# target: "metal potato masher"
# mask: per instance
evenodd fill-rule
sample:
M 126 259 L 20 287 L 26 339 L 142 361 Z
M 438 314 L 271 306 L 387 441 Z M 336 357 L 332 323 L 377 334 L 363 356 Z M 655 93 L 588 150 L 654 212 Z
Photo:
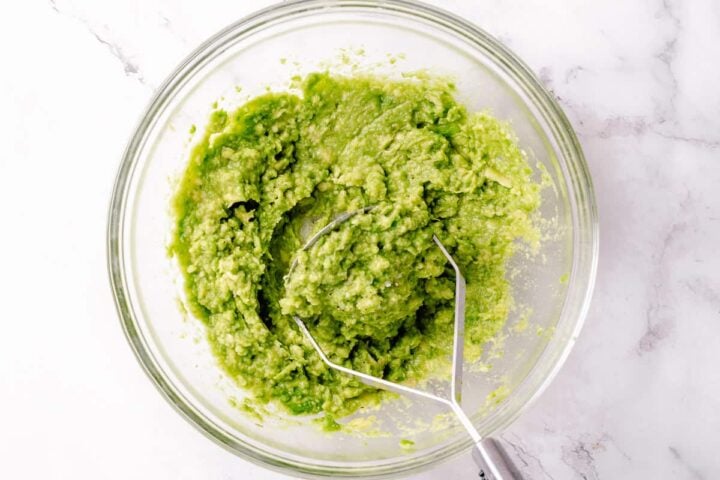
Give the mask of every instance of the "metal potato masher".
M 466 283 L 458 265 L 437 236 L 433 235 L 433 240 L 451 265 L 456 275 L 454 319 L 454 331 L 452 361 L 452 373 L 449 398 L 439 396 L 429 392 L 413 388 L 354 370 L 332 362 L 325 354 L 310 332 L 302 319 L 297 316 L 293 316 L 295 322 L 326 365 L 332 369 L 358 378 L 364 383 L 375 388 L 387 390 L 400 394 L 407 394 L 425 398 L 448 406 L 471 437 L 475 445 L 473 456 L 480 470 L 479 478 L 490 480 L 509 480 L 522 478 L 499 443 L 495 439 L 482 437 L 461 407 L 464 337 Z M 310 250 L 320 238 L 357 214 L 370 212 L 375 206 L 365 208 L 341 214 L 307 240 L 301 250 L 306 251 Z M 291 274 L 297 263 L 296 259 L 291 263 L 286 279 Z

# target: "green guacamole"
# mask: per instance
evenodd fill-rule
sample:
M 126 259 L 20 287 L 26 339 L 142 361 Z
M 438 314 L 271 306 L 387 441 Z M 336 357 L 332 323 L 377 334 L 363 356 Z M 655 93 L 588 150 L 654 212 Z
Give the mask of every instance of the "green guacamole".
M 458 262 L 467 280 L 466 347 L 470 361 L 480 355 L 482 345 L 502 328 L 512 304 L 505 266 L 520 238 L 531 244 L 539 238 L 531 218 L 540 201 L 539 185 L 532 180 L 532 172 L 509 127 L 485 113 L 470 113 L 453 98 L 453 85 L 433 78 L 394 81 L 378 77 L 337 77 L 325 73 L 306 76 L 301 94 L 273 93 L 257 97 L 233 112 L 214 111 L 203 137 L 192 154 L 174 200 L 176 228 L 171 250 L 180 263 L 191 309 L 206 325 L 210 344 L 222 367 L 260 403 L 276 402 L 294 414 L 326 413 L 327 422 L 379 401 L 382 394 L 352 377 L 328 369 L 293 322 L 292 315 L 301 316 L 333 362 L 394 381 L 419 382 L 447 357 L 452 342 L 454 273 L 431 237 L 437 235 Z M 299 251 L 309 237 L 340 214 L 370 206 L 376 207 L 343 223 L 306 252 Z M 285 279 L 294 258 L 299 263 Z

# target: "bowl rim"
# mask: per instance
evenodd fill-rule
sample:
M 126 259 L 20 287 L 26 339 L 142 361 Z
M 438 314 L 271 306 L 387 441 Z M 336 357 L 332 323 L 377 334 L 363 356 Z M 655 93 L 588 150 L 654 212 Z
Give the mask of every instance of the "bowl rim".
M 553 359 L 554 363 L 535 390 L 522 406 L 504 417 L 495 426 L 496 431 L 508 426 L 536 400 L 553 380 L 566 360 L 585 321 L 594 289 L 599 249 L 599 227 L 593 186 L 580 144 L 569 121 L 552 95 L 547 91 L 534 73 L 512 52 L 483 30 L 458 16 L 436 7 L 412 0 L 291 0 L 264 8 L 234 22 L 203 42 L 177 66 L 156 91 L 144 112 L 125 148 L 112 191 L 108 214 L 106 249 L 109 280 L 115 304 L 124 334 L 142 368 L 166 400 L 191 424 L 207 437 L 233 453 L 258 465 L 285 473 L 293 473 L 316 477 L 343 476 L 380 478 L 398 474 L 405 475 L 422 470 L 461 453 L 472 445 L 470 439 L 453 442 L 423 457 L 414 457 L 409 461 L 374 466 L 348 467 L 320 465 L 290 460 L 241 442 L 231 437 L 191 404 L 185 401 L 158 363 L 148 351 L 130 303 L 123 254 L 123 232 L 129 188 L 142 149 L 147 139 L 146 135 L 175 93 L 183 86 L 187 79 L 217 48 L 239 36 L 249 34 L 269 22 L 291 18 L 316 12 L 361 10 L 408 17 L 447 30 L 491 54 L 492 60 L 506 69 L 525 90 L 533 103 L 545 116 L 563 154 L 558 160 L 568 169 L 575 198 L 570 199 L 573 221 L 573 262 L 566 302 L 574 285 L 578 296 L 575 324 L 564 346 Z M 528 374 L 528 378 L 533 374 L 534 366 Z M 579 221 L 583 229 L 576 228 Z

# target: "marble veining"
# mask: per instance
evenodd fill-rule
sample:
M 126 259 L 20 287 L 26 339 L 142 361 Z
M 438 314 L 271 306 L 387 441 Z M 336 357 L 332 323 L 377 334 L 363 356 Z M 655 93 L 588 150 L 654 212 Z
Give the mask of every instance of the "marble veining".
M 144 77 L 140 72 L 139 67 L 124 51 L 120 45 L 110 38 L 106 38 L 107 33 L 102 31 L 89 23 L 87 20 L 73 13 L 67 13 L 58 7 L 56 0 L 49 0 L 50 5 L 53 10 L 59 14 L 68 16 L 80 22 L 96 40 L 107 48 L 111 55 L 117 59 L 121 63 L 125 74 L 136 79 L 142 84 L 146 84 Z M 167 25 L 169 25 L 167 18 L 163 17 Z M 104 30 L 108 30 L 107 25 Z
M 672 446 L 669 446 L 668 449 L 672 455 L 677 461 L 686 471 L 690 476 L 690 478 L 701 480 L 705 479 L 706 477 L 692 466 L 687 464 L 678 450 Z

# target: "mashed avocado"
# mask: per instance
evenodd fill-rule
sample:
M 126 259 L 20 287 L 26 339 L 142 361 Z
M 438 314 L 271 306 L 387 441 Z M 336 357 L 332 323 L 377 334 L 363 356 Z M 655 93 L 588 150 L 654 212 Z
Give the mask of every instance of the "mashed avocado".
M 214 111 L 201 143 L 194 149 L 174 200 L 176 227 L 172 248 L 184 275 L 188 300 L 193 313 L 206 323 L 209 341 L 223 368 L 261 403 L 276 401 L 295 414 L 325 412 L 328 422 L 379 400 L 381 393 L 351 377 L 327 369 L 292 320 L 292 314 L 302 317 L 329 357 L 337 363 L 395 381 L 419 381 L 429 374 L 437 360 L 447 357 L 452 341 L 454 273 L 431 238 L 436 234 L 461 266 L 467 282 L 466 337 L 468 356 L 477 357 L 483 344 L 503 326 L 512 302 L 504 268 L 517 240 L 538 241 L 530 215 L 539 205 L 539 187 L 532 179 L 532 171 L 508 127 L 485 113 L 470 113 L 453 98 L 453 85 L 434 79 L 394 81 L 377 77 L 335 77 L 328 74 L 311 74 L 303 81 L 302 94 L 274 93 L 257 97 L 233 112 Z M 324 237 L 308 252 L 299 252 L 305 240 L 339 214 L 373 205 L 372 211 L 357 215 Z M 295 257 L 299 261 L 288 279 L 284 278 Z

